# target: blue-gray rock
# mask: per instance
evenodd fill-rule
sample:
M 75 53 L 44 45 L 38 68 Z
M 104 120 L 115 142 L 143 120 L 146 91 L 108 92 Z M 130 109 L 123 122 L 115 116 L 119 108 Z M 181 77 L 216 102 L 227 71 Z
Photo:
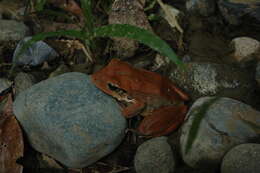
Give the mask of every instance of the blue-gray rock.
M 207 16 L 211 15 L 215 12 L 216 6 L 216 1 L 214 0 L 190 0 L 186 1 L 186 8 L 188 12 L 193 13 L 198 15 Z
M 173 153 L 171 147 L 168 143 L 167 141 L 167 137 L 158 137 L 149 140 L 140 145 L 137 150 L 135 157 L 134 163 L 136 172 L 139 173 L 173 173 L 175 168 L 175 161 L 173 155 Z
M 22 39 L 28 34 L 29 30 L 27 26 L 24 23 L 15 21 L 13 20 L 6 20 L 0 19 L 0 42 L 5 41 L 17 41 Z
M 15 92 L 15 96 L 16 96 L 23 91 L 29 88 L 35 84 L 36 82 L 36 80 L 33 75 L 27 73 L 21 72 L 19 73 L 18 73 L 14 80 L 15 86 L 14 84 Z
M 126 120 L 122 115 L 119 106 L 113 98 L 105 94 L 94 86 L 87 75 L 80 73 L 72 72 L 57 76 L 46 80 L 34 85 L 29 89 L 19 94 L 14 103 L 14 113 L 25 132 L 32 147 L 41 152 L 59 161 L 68 167 L 81 168 L 90 165 L 111 152 L 120 144 L 124 136 L 124 130 L 126 127 Z
M 181 129 L 181 135 L 180 139 L 181 153 L 183 159 L 185 163 L 194 168 L 201 168 L 216 169 L 220 166 L 221 160 L 225 154 L 227 152 L 233 147 L 239 144 L 251 142 L 249 141 L 254 140 L 258 140 L 260 132 L 259 128 L 260 124 L 260 112 L 256 111 L 250 106 L 238 101 L 228 98 L 218 98 L 211 103 L 210 105 L 206 106 L 213 97 L 204 97 L 197 100 L 192 106 L 189 111 L 187 115 L 187 121 L 183 125 Z M 193 122 L 198 122 L 198 119 L 201 119 L 200 117 L 203 117 L 200 122 L 197 134 L 191 147 L 187 152 L 186 148 L 190 130 L 194 133 L 194 126 L 196 127 L 196 125 L 192 126 Z M 202 109 L 206 109 L 206 113 L 197 113 Z
M 25 65 L 36 66 L 41 64 L 45 61 L 49 61 L 54 59 L 58 55 L 55 50 L 48 45 L 44 42 L 42 41 L 38 41 L 25 50 L 19 57 L 18 55 L 22 47 L 27 41 L 31 39 L 31 37 L 27 37 L 25 38 L 19 42 L 14 52 L 13 59 L 13 63 L 15 63 L 17 65 Z
M 246 103 L 250 104 L 254 103 L 255 95 L 255 87 L 254 74 L 247 71 L 247 70 L 240 68 L 224 64 L 208 63 L 202 63 L 192 62 L 190 63 L 186 63 L 187 67 L 185 70 L 179 68 L 173 69 L 170 75 L 170 79 L 174 81 L 181 88 L 187 93 L 188 93 L 192 100 L 196 101 L 195 100 L 201 97 L 206 96 L 212 96 L 217 95 L 223 97 L 228 97 L 242 101 Z
M 260 144 L 252 143 L 248 143 L 246 144 L 242 144 L 237 146 L 233 148 L 224 156 L 221 167 L 221 173 L 259 173 L 260 171 Z

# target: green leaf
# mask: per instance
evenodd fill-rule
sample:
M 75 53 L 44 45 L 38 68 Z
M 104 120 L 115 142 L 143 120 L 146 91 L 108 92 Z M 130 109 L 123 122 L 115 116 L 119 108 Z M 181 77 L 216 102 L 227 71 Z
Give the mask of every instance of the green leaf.
M 177 56 L 167 43 L 154 34 L 149 31 L 146 30 L 138 27 L 126 24 L 110 24 L 112 25 L 108 25 L 96 28 L 94 31 L 94 37 L 123 37 L 133 39 L 138 41 L 144 44 L 157 51 L 163 55 L 166 56 L 176 64 L 180 66 L 181 66 L 185 65 L 183 63 Z
M 46 0 L 36 0 L 35 8 L 37 12 L 38 11 L 39 12 L 43 10 L 46 3 Z
M 93 33 L 94 25 L 93 19 L 94 19 L 91 8 L 91 0 L 81 0 L 81 6 L 83 11 L 85 23 L 85 25 L 83 29 L 85 32 L 85 29 L 87 33 L 88 31 L 91 35 Z
M 197 136 L 201 121 L 202 121 L 208 110 L 211 105 L 216 102 L 219 98 L 220 97 L 215 97 L 208 101 L 196 108 L 194 108 L 193 112 L 190 114 L 193 114 L 194 118 L 194 119 L 190 128 L 190 130 L 188 136 L 187 143 L 185 149 L 185 153 L 187 154 L 191 148 L 193 143 L 195 140 Z
M 77 38 L 82 40 L 83 39 L 89 37 L 84 33 L 81 32 L 83 31 L 71 30 L 59 30 L 61 31 L 51 32 L 42 33 L 32 36 L 32 38 L 25 43 L 20 49 L 17 54 L 17 56 L 13 57 L 13 62 L 15 62 L 24 51 L 30 47 L 30 46 L 38 41 L 43 40 L 46 38 L 51 37 L 65 36 L 69 36 Z M 15 67 L 15 63 L 13 63 L 9 74 L 9 78 L 11 76 Z
M 150 3 L 145 9 L 144 7 L 144 11 L 147 11 L 153 9 L 157 2 L 156 0 L 152 0 L 152 2 L 150 2 Z

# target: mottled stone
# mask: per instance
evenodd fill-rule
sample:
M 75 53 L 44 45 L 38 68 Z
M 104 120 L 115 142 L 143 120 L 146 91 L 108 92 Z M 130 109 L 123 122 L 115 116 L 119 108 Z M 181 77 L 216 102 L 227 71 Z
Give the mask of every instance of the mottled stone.
M 217 169 L 220 165 L 222 159 L 226 152 L 236 145 L 249 142 L 258 138 L 260 131 L 258 127 L 260 126 L 260 112 L 256 111 L 250 106 L 236 100 L 222 97 L 212 101 L 213 97 L 204 97 L 197 100 L 190 109 L 187 115 L 187 119 L 181 129 L 180 145 L 182 157 L 185 163 L 194 168 L 200 168 Z M 194 137 L 195 129 L 198 129 L 192 145 L 187 152 L 187 145 L 190 132 L 192 131 Z
M 29 30 L 27 26 L 24 23 L 15 21 L 13 20 L 0 20 L 0 42 L 5 41 L 17 41 L 22 39 L 28 34 Z
M 94 84 L 90 81 L 90 77 L 82 73 L 72 72 L 57 76 L 46 80 L 34 85 L 25 91 L 19 94 L 14 103 L 14 113 L 19 121 L 27 136 L 29 141 L 33 148 L 42 153 L 52 157 L 68 167 L 81 168 L 90 165 L 111 152 L 120 144 L 124 136 L 124 130 L 126 127 L 126 120 L 121 114 L 119 106 L 114 99 L 97 89 Z
M 170 79 L 172 80 L 181 88 L 187 93 L 188 93 L 192 100 L 195 100 L 203 96 L 217 95 L 218 96 L 228 97 L 243 101 L 247 103 L 253 103 L 254 97 L 255 85 L 254 80 L 254 76 L 247 71 L 246 70 L 228 65 L 211 63 L 187 63 L 186 69 L 182 70 L 181 68 L 173 69 L 170 75 Z
M 260 144 L 252 143 L 248 143 L 246 144 L 242 144 L 237 146 L 233 148 L 224 156 L 221 167 L 221 173 L 259 173 L 260 169 Z
M 112 5 L 111 10 L 109 14 L 109 24 L 128 24 L 132 25 L 152 31 L 152 29 L 149 23 L 146 15 L 143 10 L 144 5 L 144 1 L 134 0 L 116 0 Z M 113 49 L 117 52 L 118 56 L 123 57 L 130 57 L 134 55 L 136 50 L 138 49 L 138 42 L 134 40 L 130 39 L 122 38 L 112 38 L 114 42 L 113 45 Z
M 173 153 L 171 147 L 168 143 L 167 141 L 167 137 L 158 137 L 149 140 L 140 145 L 137 150 L 134 163 L 135 165 L 135 169 L 137 173 L 171 173 L 174 171 L 175 167 L 175 161 L 173 155 Z

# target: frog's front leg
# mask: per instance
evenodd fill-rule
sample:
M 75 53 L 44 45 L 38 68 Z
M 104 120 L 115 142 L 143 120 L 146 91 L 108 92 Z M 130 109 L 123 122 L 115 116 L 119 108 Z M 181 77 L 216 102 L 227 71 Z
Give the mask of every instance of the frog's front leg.
M 187 110 L 187 106 L 185 105 L 181 105 L 177 106 L 168 106 L 162 107 L 153 111 L 150 116 L 145 117 L 138 127 L 138 131 L 143 134 L 145 135 L 158 136 L 166 135 L 168 134 L 174 130 L 179 127 L 179 126 L 184 120 Z
M 122 112 L 123 114 L 126 118 L 130 118 L 135 116 L 142 111 L 145 106 L 145 103 L 141 101 L 137 100 L 136 99 L 133 103 L 132 101 L 132 104 L 123 108 Z

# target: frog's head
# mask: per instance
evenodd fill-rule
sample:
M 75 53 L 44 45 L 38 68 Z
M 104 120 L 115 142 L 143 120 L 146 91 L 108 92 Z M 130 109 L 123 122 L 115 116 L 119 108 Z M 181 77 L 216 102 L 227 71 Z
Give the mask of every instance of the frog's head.
M 121 86 L 120 77 L 120 73 L 124 71 L 124 65 L 127 64 L 123 62 L 118 59 L 112 59 L 108 65 L 102 69 L 91 75 L 91 79 L 94 84 L 100 89 L 104 92 L 114 97 L 119 97 L 119 94 L 124 91 L 122 90 L 121 92 Z

